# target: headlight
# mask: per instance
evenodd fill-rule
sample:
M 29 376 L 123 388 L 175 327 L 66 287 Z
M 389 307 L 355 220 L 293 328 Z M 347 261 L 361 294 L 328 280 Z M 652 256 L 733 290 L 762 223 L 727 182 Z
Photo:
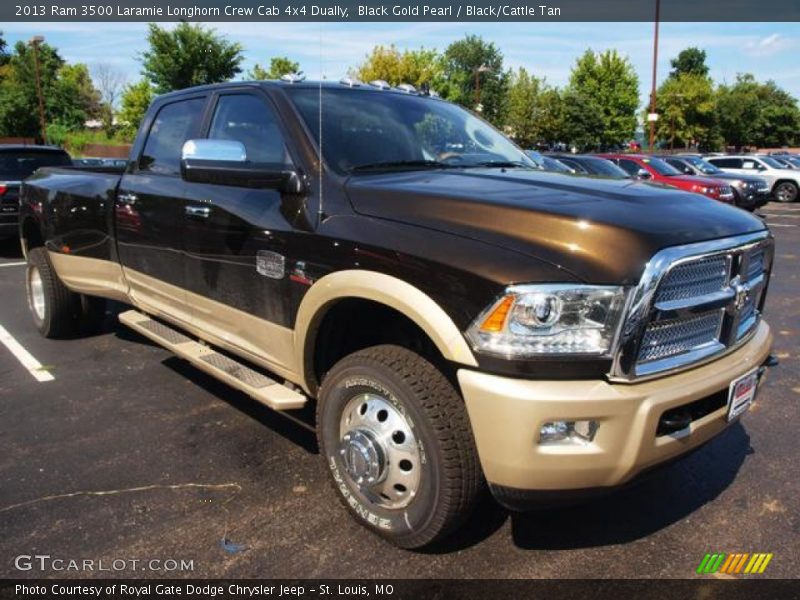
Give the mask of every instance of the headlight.
M 622 287 L 558 284 L 510 286 L 504 295 L 482 313 L 467 330 L 467 336 L 477 351 L 510 358 L 517 358 L 541 355 L 576 354 L 605 355 L 610 352 L 624 304 L 625 293 Z

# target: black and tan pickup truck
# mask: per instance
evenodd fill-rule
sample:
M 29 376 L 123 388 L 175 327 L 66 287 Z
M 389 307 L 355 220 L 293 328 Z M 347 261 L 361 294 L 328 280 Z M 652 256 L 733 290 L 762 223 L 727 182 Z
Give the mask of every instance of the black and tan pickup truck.
M 486 485 L 501 503 L 513 509 L 614 488 L 709 441 L 748 410 L 770 358 L 771 332 L 761 317 L 773 259 L 773 239 L 762 221 L 745 212 L 696 195 L 625 180 L 586 178 L 543 172 L 503 135 L 466 110 L 408 86 L 302 81 L 219 84 L 162 95 L 150 107 L 124 170 L 42 168 L 23 185 L 20 228 L 27 266 L 27 291 L 34 322 L 45 337 L 69 336 L 96 323 L 106 298 L 130 305 L 119 321 L 194 365 L 279 412 L 314 406 L 319 448 L 337 493 L 357 521 L 399 546 L 414 549 L 441 538 L 461 524 Z

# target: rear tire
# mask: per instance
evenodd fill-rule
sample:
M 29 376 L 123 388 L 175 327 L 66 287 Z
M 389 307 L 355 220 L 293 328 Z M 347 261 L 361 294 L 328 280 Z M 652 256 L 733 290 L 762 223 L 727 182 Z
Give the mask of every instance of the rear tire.
M 778 183 L 775 187 L 773 193 L 776 201 L 784 203 L 794 202 L 798 196 L 798 189 L 797 185 L 789 181 L 784 181 Z
M 320 450 L 332 475 L 332 482 L 338 496 L 356 521 L 397 546 L 410 549 L 422 547 L 445 537 L 467 518 L 484 485 L 473 436 L 463 401 L 447 378 L 427 360 L 404 348 L 392 345 L 380 345 L 351 354 L 340 361 L 329 371 L 320 389 L 317 407 L 317 427 Z
M 76 332 L 78 323 L 77 312 L 79 305 L 79 296 L 68 289 L 58 277 L 53 268 L 45 247 L 35 247 L 28 252 L 28 264 L 26 274 L 26 288 L 28 303 L 35 326 L 45 338 L 57 338 L 68 337 Z

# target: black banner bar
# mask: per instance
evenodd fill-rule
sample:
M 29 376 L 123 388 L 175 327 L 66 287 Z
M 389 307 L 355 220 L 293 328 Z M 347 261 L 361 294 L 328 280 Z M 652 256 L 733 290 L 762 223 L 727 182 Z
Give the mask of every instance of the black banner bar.
M 371 0 L 181 0 L 130 0 L 125 2 L 101 0 L 3 0 L 0 4 L 0 22 L 53 22 L 86 21 L 107 22 L 132 21 L 148 22 L 185 20 L 211 22 L 237 21 L 290 22 L 410 21 L 425 22 L 511 22 L 652 22 L 655 14 L 655 0 L 440 0 L 392 2 Z M 766 5 L 752 0 L 661 0 L 660 20 L 667 22 L 771 22 L 800 21 L 800 3 L 796 0 L 774 0 Z

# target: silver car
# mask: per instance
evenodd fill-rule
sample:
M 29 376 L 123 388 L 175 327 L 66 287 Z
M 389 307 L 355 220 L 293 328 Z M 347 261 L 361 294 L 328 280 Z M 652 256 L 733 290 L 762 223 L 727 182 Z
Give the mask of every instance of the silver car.
M 770 156 L 758 155 L 729 155 L 725 156 L 708 156 L 706 160 L 717 167 L 727 172 L 744 175 L 756 175 L 766 180 L 770 185 L 772 197 L 779 202 L 793 202 L 797 200 L 800 187 L 800 171 L 787 168 Z

